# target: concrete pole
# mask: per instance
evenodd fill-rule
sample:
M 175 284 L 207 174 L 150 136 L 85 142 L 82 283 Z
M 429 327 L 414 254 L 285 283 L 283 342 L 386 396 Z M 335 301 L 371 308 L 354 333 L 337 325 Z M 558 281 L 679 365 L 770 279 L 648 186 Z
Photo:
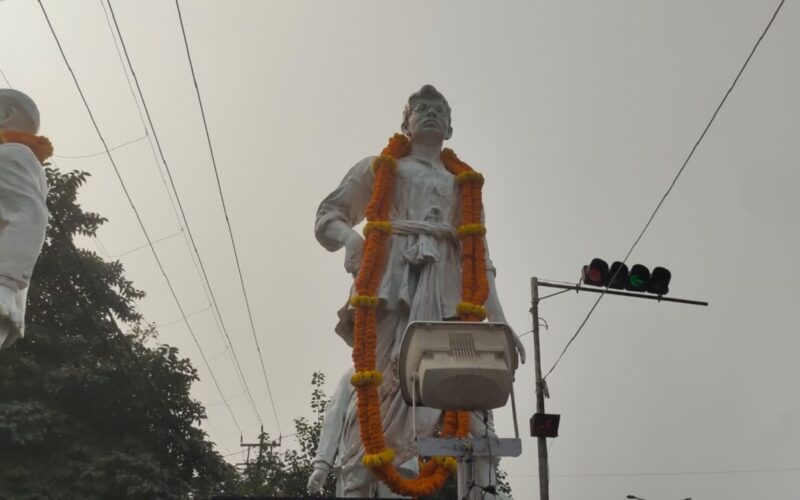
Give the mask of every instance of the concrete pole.
M 538 279 L 534 276 L 531 280 L 531 290 L 532 302 L 531 311 L 533 319 L 534 356 L 535 366 L 535 381 L 537 408 L 537 413 L 545 413 L 544 390 L 544 385 L 542 377 L 540 350 L 539 325 L 538 302 L 539 304 L 538 283 Z M 545 437 L 538 437 L 538 472 L 540 488 L 540 500 L 549 500 L 549 479 L 547 446 Z

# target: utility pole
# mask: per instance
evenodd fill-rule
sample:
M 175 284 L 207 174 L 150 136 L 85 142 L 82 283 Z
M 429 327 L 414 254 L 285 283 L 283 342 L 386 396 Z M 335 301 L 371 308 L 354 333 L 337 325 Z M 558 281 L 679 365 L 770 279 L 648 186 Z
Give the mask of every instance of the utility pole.
M 251 464 L 251 450 L 254 448 L 258 449 L 258 453 L 256 463 L 259 463 L 260 459 L 262 459 L 264 454 L 264 450 L 277 446 L 279 446 L 279 442 L 265 442 L 264 436 L 263 425 L 260 427 L 259 442 L 255 443 L 244 443 L 242 438 L 240 435 L 240 447 L 247 448 L 246 461 L 235 465 L 247 468 L 246 467 Z
M 542 376 L 540 349 L 539 322 L 538 305 L 539 301 L 538 286 L 538 278 L 534 277 L 531 280 L 531 288 L 532 300 L 531 311 L 533 319 L 534 357 L 536 402 L 538 414 L 545 414 L 545 394 L 544 383 Z M 537 437 L 538 453 L 539 482 L 540 488 L 540 500 L 549 500 L 549 475 L 548 454 L 546 440 L 544 436 Z

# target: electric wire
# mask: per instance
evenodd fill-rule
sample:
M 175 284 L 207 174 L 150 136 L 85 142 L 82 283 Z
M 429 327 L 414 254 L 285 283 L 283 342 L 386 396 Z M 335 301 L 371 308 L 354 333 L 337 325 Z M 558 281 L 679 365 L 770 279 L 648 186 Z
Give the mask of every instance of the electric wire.
M 0 69 L 0 74 L 8 87 L 8 88 L 13 89 L 13 87 L 3 71 L 1 67 Z
M 119 254 L 115 255 L 108 255 L 108 259 L 118 259 L 122 257 L 126 256 L 148 247 L 148 244 L 144 244 L 123 252 Z M 159 243 L 173 238 L 180 235 L 183 231 L 182 228 L 181 230 L 166 236 L 153 240 L 153 244 Z
M 228 398 L 228 401 L 232 401 L 240 398 L 246 395 L 246 391 L 243 391 L 238 394 Z M 206 407 L 212 407 L 222 405 L 224 402 L 224 400 L 220 400 L 222 401 L 218 401 L 211 403 L 207 403 L 203 405 Z
M 221 357 L 225 355 L 228 351 L 227 349 L 226 349 L 214 355 L 213 355 L 208 359 L 208 363 L 210 363 Z M 206 366 L 208 364 L 205 363 L 198 365 L 197 368 L 200 368 Z M 240 396 L 238 395 L 230 399 L 238 398 Z M 247 393 L 243 390 L 241 394 Z
M 258 417 L 259 423 L 263 424 L 263 420 L 258 410 L 251 392 L 234 347 L 217 304 L 216 298 L 197 246 L 170 169 L 155 128 L 138 79 L 135 72 L 111 2 L 109 0 L 108 5 L 114 26 L 119 36 L 120 44 L 135 84 L 147 121 L 153 133 L 153 137 L 173 191 L 178 208 L 192 248 L 199 264 L 199 270 L 202 275 L 209 294 L 210 301 L 214 306 L 218 323 L 227 342 L 234 363 L 238 371 L 240 382 L 246 391 L 251 406 Z
M 96 247 L 104 257 L 110 260 L 111 258 L 109 253 L 102 242 L 101 242 L 99 238 L 95 235 L 92 239 Z M 55 162 L 52 163 L 55 165 Z
M 181 232 L 183 232 L 186 219 L 182 222 L 174 201 L 173 196 L 177 197 L 177 191 L 173 194 L 168 185 L 163 171 L 158 160 L 158 156 L 142 112 L 142 108 L 137 99 L 123 56 L 120 46 L 120 42 L 124 43 L 121 37 L 121 32 L 115 33 L 109 14 L 110 4 L 107 10 L 103 0 L 98 0 L 103 10 L 104 15 L 109 32 L 114 43 L 115 48 L 122 71 L 125 76 L 128 88 L 144 131 L 144 137 L 146 138 L 165 190 L 170 203 L 171 208 Z M 183 239 L 189 253 L 192 264 L 199 279 L 200 279 L 203 291 L 210 308 L 212 300 L 209 294 L 208 286 L 208 282 L 203 280 L 202 274 L 188 238 L 184 232 Z M 217 308 L 217 315 L 212 315 L 218 332 L 222 338 L 225 345 L 225 351 L 229 349 L 223 330 L 224 325 L 221 324 L 221 317 Z M 240 386 L 244 387 L 244 377 L 235 359 L 231 356 L 231 361 L 233 362 Z M 130 67 L 131 73 L 135 76 L 132 65 Z M 106 250 L 106 257 L 112 258 Z M 153 136 L 157 135 L 153 128 Z M 140 93 L 144 105 L 143 96 L 140 91 Z M 165 169 L 169 168 L 165 162 Z M 117 40 L 117 35 L 119 35 L 120 41 Z
M 552 476 L 565 477 L 643 477 L 674 476 L 693 476 L 716 475 L 752 474 L 761 473 L 772 473 L 795 472 L 800 471 L 800 467 L 792 468 L 776 468 L 754 469 L 725 470 L 707 471 L 687 471 L 665 472 L 618 473 L 565 473 L 551 474 Z M 538 474 L 522 474 L 509 474 L 510 476 L 529 477 L 538 477 Z
M 105 150 L 94 153 L 81 155 L 58 155 L 54 154 L 53 156 L 57 158 L 64 159 L 84 159 L 101 156 L 106 154 Z M 148 135 L 144 135 L 137 138 L 123 143 L 116 146 L 110 148 L 109 151 L 115 151 L 124 147 L 137 143 L 146 139 Z
M 174 325 L 183 322 L 183 318 L 178 318 L 178 319 L 164 323 L 157 324 L 155 328 L 161 328 Z M 194 316 L 211 309 L 211 304 L 205 307 L 190 313 L 185 316 L 188 318 Z M 227 351 L 227 345 L 226 348 Z
M 182 228 L 181 220 L 177 212 L 176 207 L 166 181 L 164 173 L 160 167 L 154 146 L 147 127 L 132 84 L 125 65 L 120 48 L 120 43 L 118 42 L 111 23 L 108 10 L 105 6 L 103 0 L 98 0 L 103 10 L 104 15 L 109 32 L 114 43 L 114 47 L 128 87 L 132 99 L 136 107 L 137 113 L 152 154 L 153 158 L 169 200 L 174 215 L 178 224 L 178 226 Z M 195 262 L 193 256 L 191 261 Z M 121 41 L 121 32 L 119 35 Z M 131 66 L 131 73 L 133 71 Z
M 279 434 L 282 434 L 277 410 L 270 385 L 255 327 L 252 311 L 244 282 L 242 270 L 222 188 L 207 121 L 189 47 L 179 0 L 175 0 L 177 12 L 190 70 L 196 93 L 206 136 L 211 159 L 226 223 L 228 230 L 247 311 L 251 329 L 258 354 L 268 394 Z
M 683 163 L 674 177 L 668 188 L 658 203 L 641 231 L 628 251 L 625 257 L 621 262 L 625 265 L 633 251 L 640 241 L 668 196 L 671 192 L 708 131 L 755 53 L 761 42 L 769 30 L 786 0 L 781 0 L 763 31 L 755 43 L 745 61 L 728 89 Z M 579 334 L 606 293 L 608 286 L 604 288 L 579 326 L 576 332 L 567 343 L 553 365 L 543 377 L 544 380 L 552 373 L 570 346 Z M 609 281 L 613 281 L 616 276 L 623 267 L 620 266 Z
M 102 134 L 75 74 L 69 62 L 45 8 L 41 0 L 37 0 L 65 64 L 70 73 L 96 132 L 103 146 L 106 150 L 109 160 L 119 180 L 124 193 L 136 217 L 144 236 L 150 244 L 151 251 L 172 295 L 175 302 L 182 316 L 186 316 L 182 305 L 179 300 L 172 284 L 146 230 L 140 215 L 133 201 L 112 155 Z M 200 344 L 187 319 L 186 321 L 188 330 L 204 361 L 208 362 Z M 212 368 L 208 366 L 209 373 L 221 398 L 226 399 Z M 229 404 L 225 403 L 232 420 L 241 433 L 241 428 Z

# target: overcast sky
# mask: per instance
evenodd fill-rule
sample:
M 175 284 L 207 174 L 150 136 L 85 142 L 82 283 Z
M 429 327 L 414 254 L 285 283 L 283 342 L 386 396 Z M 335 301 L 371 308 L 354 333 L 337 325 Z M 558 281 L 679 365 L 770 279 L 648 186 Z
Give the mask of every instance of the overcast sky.
M 349 284 L 341 253 L 328 254 L 312 237 L 316 206 L 357 160 L 378 152 L 399 126 L 406 97 L 427 82 L 445 93 L 453 109 L 454 136 L 448 144 L 486 177 L 485 198 L 489 242 L 505 312 L 518 334 L 530 330 L 530 276 L 575 282 L 592 256 L 612 261 L 624 256 L 694 144 L 776 7 L 778 0 L 513 2 L 209 1 L 180 3 L 256 327 L 283 434 L 293 433 L 292 418 L 307 414 L 312 371 L 324 371 L 329 392 L 350 361 L 348 347 L 334 334 L 335 312 L 346 300 Z M 630 260 L 672 270 L 671 296 L 709 300 L 708 308 L 606 296 L 550 378 L 547 410 L 562 415 L 560 437 L 551 443 L 551 499 L 620 499 L 631 493 L 649 499 L 794 500 L 800 491 L 800 380 L 797 285 L 800 281 L 798 217 L 800 82 L 800 6 L 787 2 L 726 104 Z M 118 0 L 111 2 L 222 313 L 267 432 L 279 435 L 250 329 L 173 1 Z M 107 156 L 73 159 L 103 150 L 36 1 L 8 0 L 0 3 L 0 68 L 13 86 L 30 94 L 41 107 L 42 132 L 54 141 L 59 168 L 91 171 L 92 178 L 79 197 L 84 207 L 109 218 L 97 240 L 112 257 L 146 243 Z M 48 1 L 43 2 L 107 143 L 112 147 L 143 137 L 145 131 L 100 0 Z M 207 430 L 223 454 L 239 451 L 239 434 L 183 322 L 149 249 L 121 256 L 129 278 L 149 295 L 139 304 L 147 319 L 160 325 L 160 341 L 177 346 L 200 370 L 193 394 L 208 407 Z M 192 327 L 248 440 L 257 436 L 259 420 L 247 401 L 182 235 L 155 244 L 181 301 Z M 172 236 L 180 227 L 148 140 L 140 140 L 112 152 L 152 240 Z M 544 370 L 550 367 L 595 300 L 595 295 L 567 293 L 541 302 L 541 314 L 550 324 L 541 341 Z M 502 461 L 518 500 L 537 498 L 536 442 L 523 436 L 523 457 Z M 518 411 L 523 432 L 535 407 L 531 362 L 517 372 Z M 503 409 L 495 415 L 501 436 L 512 435 L 511 412 Z

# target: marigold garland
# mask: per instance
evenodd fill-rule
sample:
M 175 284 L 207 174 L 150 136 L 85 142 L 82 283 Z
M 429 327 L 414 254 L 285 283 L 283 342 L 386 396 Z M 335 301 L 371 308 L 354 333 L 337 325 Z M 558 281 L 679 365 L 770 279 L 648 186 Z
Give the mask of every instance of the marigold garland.
M 354 295 L 350 300 L 350 304 L 354 307 L 363 307 L 372 308 L 377 307 L 379 301 L 379 297 L 375 296 L 361 295 Z
M 460 237 L 478 235 L 482 236 L 486 234 L 486 227 L 482 224 L 479 223 L 475 224 L 464 224 L 458 227 L 457 232 Z
M 483 185 L 484 178 L 482 174 L 478 172 L 471 170 L 460 172 L 456 177 L 456 181 L 460 184 L 466 182 L 478 182 Z
M 459 315 L 473 315 L 481 317 L 482 319 L 486 317 L 487 313 L 486 308 L 482 305 L 477 304 L 468 302 L 460 302 L 457 307 L 456 310 Z
M 369 370 L 367 371 L 360 371 L 355 373 L 351 378 L 351 385 L 358 387 L 368 385 L 379 385 L 382 381 L 382 372 L 375 370 Z
M 47 137 L 13 130 L 0 130 L 0 144 L 7 143 L 17 143 L 22 144 L 28 147 L 42 164 L 53 155 L 53 147 L 50 141 Z
M 352 356 L 356 372 L 350 380 L 356 388 L 358 417 L 362 442 L 365 452 L 363 463 L 395 493 L 416 496 L 432 494 L 443 486 L 449 474 L 455 471 L 458 462 L 452 457 L 435 457 L 422 465 L 418 477 L 409 479 L 401 475 L 393 465 L 395 451 L 386 447 L 382 425 L 378 387 L 383 377 L 376 369 L 377 319 L 378 291 L 386 261 L 388 243 L 391 236 L 391 223 L 388 218 L 395 186 L 397 159 L 408 155 L 411 145 L 407 136 L 396 133 L 372 164 L 374 176 L 372 195 L 365 211 L 367 222 L 364 229 L 365 241 L 363 258 L 354 284 L 356 292 L 350 302 L 355 308 L 353 349 Z M 460 320 L 478 322 L 486 317 L 485 301 L 488 296 L 484 236 L 486 229 L 482 222 L 482 194 L 483 176 L 458 158 L 450 148 L 442 150 L 441 159 L 448 171 L 454 175 L 461 189 L 461 250 L 462 300 L 457 309 Z M 446 411 L 444 415 L 443 437 L 466 437 L 469 432 L 470 413 Z
M 371 167 L 374 174 L 379 168 L 388 168 L 393 171 L 395 171 L 397 166 L 396 164 L 396 160 L 393 156 L 389 155 L 382 154 L 373 160 Z
M 366 223 L 363 229 L 363 233 L 366 237 L 371 231 L 379 231 L 387 234 L 391 234 L 392 230 L 392 225 L 390 221 L 371 221 Z
M 386 449 L 381 452 L 375 454 L 367 455 L 363 456 L 363 464 L 369 468 L 378 468 L 388 464 L 391 464 L 394 459 L 396 455 L 395 451 L 391 449 Z

